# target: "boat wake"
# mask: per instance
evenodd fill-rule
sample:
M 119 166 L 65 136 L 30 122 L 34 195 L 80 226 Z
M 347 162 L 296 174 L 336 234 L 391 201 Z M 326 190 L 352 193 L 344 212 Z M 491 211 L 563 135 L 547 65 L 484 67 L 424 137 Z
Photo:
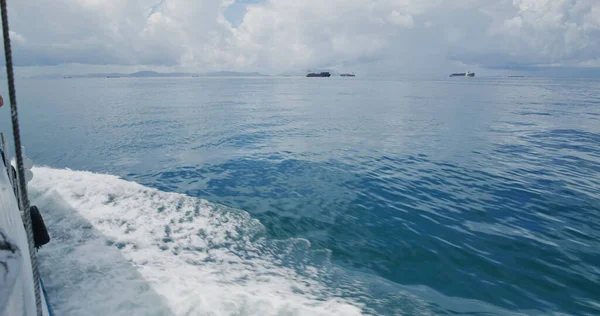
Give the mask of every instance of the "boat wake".
M 407 286 L 394 283 L 370 274 L 344 269 L 331 263 L 329 249 L 313 249 L 308 241 L 298 238 L 275 240 L 268 238 L 261 223 L 246 212 L 185 195 L 165 192 L 121 179 L 117 176 L 43 167 L 33 167 L 34 178 L 30 183 L 30 197 L 42 212 L 53 240 L 39 251 L 40 270 L 51 305 L 58 315 L 363 315 L 431 315 L 437 313 L 473 312 L 501 314 L 505 311 L 481 302 L 446 296 L 424 286 Z
M 30 194 L 33 201 L 43 212 L 53 240 L 40 251 L 40 271 L 48 291 L 50 303 L 59 315 L 105 314 L 116 315 L 146 314 L 207 315 L 359 315 L 363 310 L 360 303 L 338 297 L 323 282 L 330 270 L 329 251 L 312 250 L 308 241 L 300 239 L 274 241 L 265 239 L 263 226 L 245 212 L 215 205 L 203 200 L 180 194 L 163 192 L 112 176 L 88 172 L 35 167 L 33 180 L 30 184 Z

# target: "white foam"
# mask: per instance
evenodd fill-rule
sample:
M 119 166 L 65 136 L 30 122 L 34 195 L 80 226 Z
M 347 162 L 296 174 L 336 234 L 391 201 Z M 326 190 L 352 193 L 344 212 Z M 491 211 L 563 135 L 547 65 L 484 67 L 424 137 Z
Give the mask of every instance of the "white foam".
M 112 176 L 82 171 L 62 170 L 43 167 L 33 167 L 34 177 L 30 185 L 33 202 L 41 206 L 54 240 L 39 253 L 42 264 L 42 275 L 50 291 L 50 301 L 59 315 L 102 314 L 121 315 L 144 314 L 209 315 L 361 315 L 361 305 L 329 295 L 318 278 L 323 268 L 305 263 L 291 267 L 281 263 L 284 259 L 266 246 L 261 224 L 242 211 L 216 206 L 206 201 L 180 194 L 163 192 Z M 304 240 L 289 240 L 284 243 L 290 253 L 310 248 Z

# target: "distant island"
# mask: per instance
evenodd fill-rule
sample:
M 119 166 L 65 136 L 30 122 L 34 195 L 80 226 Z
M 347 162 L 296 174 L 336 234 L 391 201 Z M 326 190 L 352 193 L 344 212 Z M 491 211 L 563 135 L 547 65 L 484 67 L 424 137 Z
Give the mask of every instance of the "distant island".
M 341 75 L 341 73 L 337 71 L 328 69 L 320 69 L 320 68 L 316 70 L 308 70 L 304 72 L 294 71 L 288 71 L 278 74 L 278 76 L 289 77 L 294 77 L 299 76 L 304 77 L 309 73 L 315 73 L 328 72 L 333 76 L 337 76 Z
M 31 79 L 53 79 L 62 78 L 66 79 L 83 78 L 138 78 L 161 77 L 244 77 L 269 76 L 258 72 L 242 72 L 224 71 L 200 73 L 185 73 L 181 72 L 161 73 L 153 71 L 141 71 L 127 74 L 121 73 L 102 73 L 79 75 L 63 75 L 53 74 L 32 76 Z

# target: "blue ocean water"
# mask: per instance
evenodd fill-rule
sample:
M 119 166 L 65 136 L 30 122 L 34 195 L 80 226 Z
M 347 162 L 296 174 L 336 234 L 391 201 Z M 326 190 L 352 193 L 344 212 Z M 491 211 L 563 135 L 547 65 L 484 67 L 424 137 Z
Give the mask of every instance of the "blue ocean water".
M 19 80 L 17 84 L 23 142 L 36 165 L 50 167 L 41 174 L 49 187 L 62 185 L 50 179 L 80 177 L 57 172 L 66 168 L 112 175 L 167 193 L 171 192 L 209 201 L 214 208 L 227 207 L 228 212 L 248 212 L 246 221 L 260 223 L 261 257 L 269 252 L 277 266 L 296 269 L 302 262 L 327 272 L 306 277 L 323 288 L 310 296 L 314 303 L 336 297 L 357 308 L 363 314 L 538 314 L 561 313 L 577 315 L 600 314 L 600 80 L 533 78 L 328 78 L 262 77 L 258 78 L 184 78 Z M 237 314 L 267 314 L 245 306 L 236 301 Z M 173 249 L 170 232 L 179 230 L 174 222 L 160 250 Z M 77 213 L 78 195 L 62 194 Z M 50 295 L 60 293 L 60 280 L 52 281 Z M 302 246 L 280 258 L 279 254 L 302 240 Z M 93 227 L 107 222 L 86 214 Z M 3 126 L 8 126 L 8 109 L 1 109 Z M 298 311 L 282 309 L 275 314 L 294 314 Z M 42 272 L 48 274 L 56 267 L 49 266 Z M 250 257 L 239 256 L 241 264 Z M 80 185 L 94 187 L 94 182 Z M 122 246 L 109 244 L 115 250 Z

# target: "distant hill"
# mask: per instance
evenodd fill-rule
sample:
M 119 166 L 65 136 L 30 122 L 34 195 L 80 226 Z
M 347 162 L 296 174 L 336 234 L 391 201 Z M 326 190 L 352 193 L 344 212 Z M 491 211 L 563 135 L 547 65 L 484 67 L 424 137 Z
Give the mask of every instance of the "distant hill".
M 307 72 L 301 72 L 287 71 L 289 72 L 284 72 L 279 74 L 279 76 L 289 77 L 302 76 L 306 76 Z
M 34 79 L 52 79 L 63 78 L 67 79 L 78 78 L 135 78 L 164 77 L 239 77 L 262 76 L 268 76 L 264 74 L 256 72 L 241 72 L 225 71 L 201 73 L 185 73 L 179 72 L 165 73 L 161 73 L 153 71 L 140 71 L 133 73 L 126 74 L 120 73 L 102 73 L 79 75 L 68 75 L 48 74 L 33 76 L 29 78 Z
M 242 76 L 267 76 L 267 75 L 257 72 L 240 72 L 224 71 L 220 71 L 218 72 L 212 72 L 201 74 L 199 75 L 202 76 L 235 76 L 233 77 Z
M 121 75 L 121 77 L 188 77 L 193 75 L 195 74 L 187 73 L 161 73 L 153 71 L 140 71 L 134 73 Z

